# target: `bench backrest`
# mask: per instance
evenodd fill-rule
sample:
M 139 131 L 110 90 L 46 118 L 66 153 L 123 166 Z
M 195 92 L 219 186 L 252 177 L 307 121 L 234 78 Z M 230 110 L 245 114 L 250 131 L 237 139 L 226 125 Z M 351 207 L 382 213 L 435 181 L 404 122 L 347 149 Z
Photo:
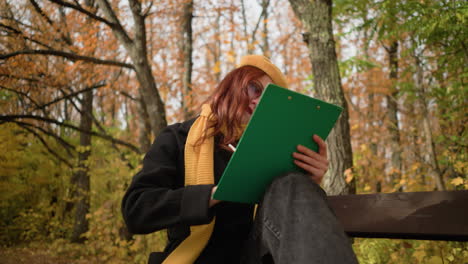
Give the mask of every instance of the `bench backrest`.
M 346 233 L 353 237 L 387 238 L 441 240 L 468 241 L 468 191 L 437 191 L 435 192 L 424 192 L 398 193 L 332 196 L 328 197 L 330 205 L 343 225 Z

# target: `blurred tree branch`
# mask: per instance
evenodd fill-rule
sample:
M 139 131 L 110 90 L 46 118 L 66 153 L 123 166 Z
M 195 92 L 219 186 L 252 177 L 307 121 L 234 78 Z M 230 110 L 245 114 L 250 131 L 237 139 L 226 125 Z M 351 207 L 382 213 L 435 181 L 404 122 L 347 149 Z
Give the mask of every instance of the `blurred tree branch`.
M 68 59 L 72 61 L 82 61 L 91 62 L 97 64 L 115 66 L 123 67 L 132 69 L 135 67 L 132 65 L 127 63 L 109 60 L 105 60 L 93 57 L 85 56 L 57 50 L 35 50 L 25 49 L 27 50 L 22 50 L 0 55 L 0 60 L 6 60 L 13 57 L 21 55 L 49 55 L 62 57 Z
M 0 121 L 7 122 L 15 122 L 19 119 L 30 119 L 37 120 L 45 122 L 72 129 L 81 132 L 85 133 L 110 141 L 110 142 L 124 146 L 137 153 L 141 153 L 140 152 L 139 148 L 132 144 L 118 139 L 116 139 L 111 136 L 99 133 L 92 131 L 87 131 L 80 128 L 76 126 L 69 124 L 53 119 L 40 116 L 32 115 L 0 115 Z
M 38 133 L 34 130 L 28 127 L 29 126 L 22 125 L 19 123 L 15 123 L 17 124 L 24 129 L 28 131 L 32 134 L 37 138 L 39 139 L 39 140 L 47 150 L 50 153 L 54 156 L 59 160 L 65 164 L 70 168 L 72 168 L 74 167 L 68 160 L 64 158 L 48 146 L 48 145 L 44 138 Z
M 55 99 L 45 104 L 38 106 L 37 110 L 38 109 L 42 109 L 47 107 L 51 105 L 61 101 L 65 99 L 68 99 L 75 96 L 90 90 L 99 89 L 97 88 L 105 87 L 106 85 L 105 83 L 101 83 L 96 85 L 95 85 L 78 91 L 67 94 L 61 97 Z

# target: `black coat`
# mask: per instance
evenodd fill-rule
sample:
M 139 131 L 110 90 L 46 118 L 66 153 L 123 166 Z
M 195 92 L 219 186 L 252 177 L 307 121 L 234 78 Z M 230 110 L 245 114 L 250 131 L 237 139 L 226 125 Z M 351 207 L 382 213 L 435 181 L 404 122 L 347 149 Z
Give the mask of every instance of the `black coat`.
M 240 252 L 250 230 L 252 223 L 253 206 L 246 204 L 223 202 L 216 205 L 212 208 L 208 206 L 211 193 L 212 185 L 200 185 L 184 187 L 184 150 L 188 132 L 195 119 L 180 123 L 168 126 L 161 132 L 144 158 L 142 170 L 135 175 L 123 199 L 122 206 L 123 217 L 130 232 L 137 234 L 147 234 L 166 228 L 168 232 L 168 244 L 162 254 L 152 255 L 153 263 L 160 263 L 162 259 L 175 249 L 190 233 L 190 225 L 208 224 L 216 214 L 216 221 L 213 233 L 207 245 L 195 263 L 238 263 Z M 221 148 L 216 143 L 214 153 L 214 169 L 215 183 L 217 184 L 231 156 L 230 152 Z

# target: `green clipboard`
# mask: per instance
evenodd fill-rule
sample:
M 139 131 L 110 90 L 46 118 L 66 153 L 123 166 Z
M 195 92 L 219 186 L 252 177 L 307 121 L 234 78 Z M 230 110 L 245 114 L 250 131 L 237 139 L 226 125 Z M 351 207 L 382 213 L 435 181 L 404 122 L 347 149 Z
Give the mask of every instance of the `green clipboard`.
M 343 109 L 339 106 L 332 104 L 283 88 L 270 83 L 265 89 L 255 110 L 219 182 L 213 198 L 219 200 L 246 203 L 256 203 L 260 201 L 266 188 L 274 178 L 288 172 L 302 170 L 293 163 L 292 153 L 296 151 L 296 145 L 301 144 L 317 152 L 319 147 L 312 138 L 315 133 L 325 140 L 338 119 Z

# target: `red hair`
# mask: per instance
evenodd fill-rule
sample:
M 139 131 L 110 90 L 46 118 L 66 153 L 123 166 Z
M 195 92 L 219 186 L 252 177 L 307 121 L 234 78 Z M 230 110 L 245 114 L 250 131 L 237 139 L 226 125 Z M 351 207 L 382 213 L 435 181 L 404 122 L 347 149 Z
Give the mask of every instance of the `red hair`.
M 214 130 L 213 134 L 208 136 L 221 136 L 220 145 L 226 148 L 228 144 L 233 143 L 239 139 L 239 129 L 242 128 L 242 120 L 249 107 L 248 84 L 253 85 L 263 89 L 262 84 L 257 80 L 266 74 L 264 71 L 252 66 L 242 66 L 228 73 L 225 77 L 219 84 L 216 90 L 208 100 L 212 111 L 212 116 L 216 121 L 213 126 Z

